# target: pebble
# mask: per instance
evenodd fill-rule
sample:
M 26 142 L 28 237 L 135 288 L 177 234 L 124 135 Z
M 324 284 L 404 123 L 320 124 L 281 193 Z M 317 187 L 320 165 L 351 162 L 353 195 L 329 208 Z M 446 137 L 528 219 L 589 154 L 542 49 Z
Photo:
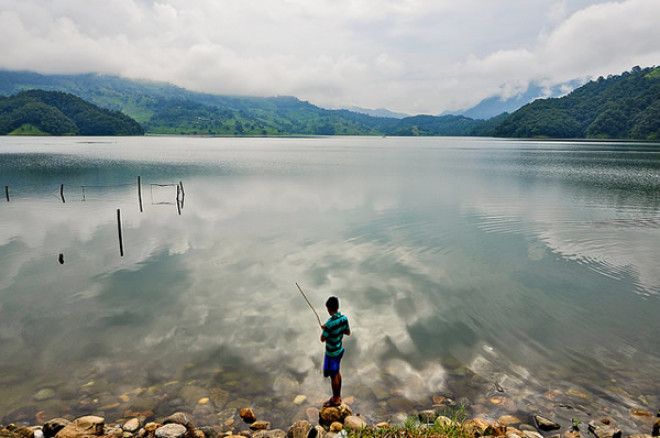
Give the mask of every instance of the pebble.
M 265 430 L 270 428 L 270 422 L 265 421 L 261 420 L 256 420 L 258 421 L 254 421 L 250 426 L 250 429 L 255 430 Z
M 302 405 L 307 399 L 308 398 L 304 395 L 298 395 L 294 398 L 293 403 L 295 405 Z
M 53 389 L 49 388 L 44 388 L 35 393 L 33 397 L 33 398 L 38 401 L 44 401 L 52 398 L 55 396 L 55 392 Z
M 127 432 L 133 433 L 137 431 L 140 427 L 140 420 L 137 418 L 132 418 L 127 421 L 123 424 L 122 429 Z
M 359 430 L 365 428 L 367 425 L 366 421 L 364 421 L 361 417 L 353 415 L 349 415 L 351 416 L 347 416 L 344 420 L 344 426 L 348 429 Z
M 200 398 L 197 402 L 197 404 L 204 405 L 208 404 L 210 400 L 209 397 L 202 397 L 204 398 Z
M 182 438 L 186 433 L 187 429 L 183 425 L 174 423 L 170 423 L 160 427 L 155 431 L 155 436 L 158 438 Z
M 518 417 L 511 415 L 503 415 L 498 418 L 497 422 L 502 425 L 504 426 L 508 426 L 518 424 L 522 423 L 521 422 L 521 421 Z

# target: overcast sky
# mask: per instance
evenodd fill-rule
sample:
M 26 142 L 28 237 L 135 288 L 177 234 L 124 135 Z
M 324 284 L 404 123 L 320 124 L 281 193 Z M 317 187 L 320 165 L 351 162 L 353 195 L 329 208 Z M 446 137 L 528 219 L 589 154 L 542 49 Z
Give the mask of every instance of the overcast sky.
M 25 69 L 48 73 L 98 72 L 171 82 L 190 89 L 225 94 L 262 95 L 293 95 L 326 107 L 382 107 L 410 113 L 435 113 L 466 108 L 493 94 L 507 96 L 525 89 L 531 80 L 548 86 L 574 79 L 622 72 L 636 65 L 647 66 L 660 64 L 660 0 L 595 1 L 591 0 L 245 0 L 0 0 L 0 68 Z

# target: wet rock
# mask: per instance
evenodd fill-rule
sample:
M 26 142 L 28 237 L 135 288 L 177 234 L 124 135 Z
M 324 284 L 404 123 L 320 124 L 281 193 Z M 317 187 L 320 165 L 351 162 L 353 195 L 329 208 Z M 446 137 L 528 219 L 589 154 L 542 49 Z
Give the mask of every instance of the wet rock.
M 289 429 L 287 433 L 287 438 L 306 438 L 312 426 L 309 421 L 303 420 L 299 420 L 292 425 Z
M 42 430 L 45 438 L 51 438 L 55 436 L 60 430 L 71 423 L 69 420 L 62 418 L 57 417 L 47 421 L 43 425 Z
M 170 423 L 162 426 L 155 430 L 155 434 L 156 438 L 183 438 L 187 431 L 186 427 L 180 424 L 174 423 Z
M 429 424 L 434 422 L 437 417 L 436 411 L 431 409 L 429 410 L 424 410 L 419 412 L 418 415 L 418 419 L 423 423 Z
M 335 433 L 339 432 L 343 430 L 343 424 L 337 421 L 330 424 L 329 431 Z
M 390 424 L 388 422 L 384 421 L 376 424 L 375 427 L 379 429 L 386 429 L 390 428 Z M 437 422 L 437 419 L 436 420 Z
M 26 427 L 19 427 L 14 430 L 13 431 L 14 436 L 17 438 L 34 438 L 34 431 L 32 428 Z
M 184 412 L 175 412 L 175 413 L 165 418 L 163 422 L 164 425 L 173 424 L 177 424 L 185 427 L 186 429 L 191 431 L 195 429 L 195 423 L 193 419 L 192 415 Z
M 180 397 L 189 405 L 194 405 L 200 399 L 209 396 L 208 391 L 204 388 L 198 386 L 192 385 L 188 385 L 183 387 L 179 393 L 179 397 Z
M 141 421 L 137 418 L 131 418 L 122 425 L 122 429 L 127 432 L 134 433 L 138 431 L 141 425 L 140 422 Z
M 519 424 L 521 423 L 521 421 L 518 417 L 511 415 L 503 415 L 498 418 L 497 422 L 502 425 L 505 426 L 509 426 Z
M 298 405 L 302 405 L 307 399 L 308 398 L 304 395 L 298 395 L 294 398 L 293 403 L 293 404 Z
M 522 430 L 522 438 L 544 438 L 541 434 L 535 431 Z
M 201 405 L 205 405 L 209 403 L 210 402 L 210 398 L 208 397 L 201 397 L 197 402 L 197 404 Z
M 256 416 L 252 408 L 248 407 L 240 408 L 239 415 L 244 422 L 249 424 L 255 422 L 256 420 Z
M 199 430 L 203 433 L 205 438 L 217 438 L 218 433 L 217 432 L 213 427 L 209 426 L 204 426 L 197 429 Z
M 209 393 L 209 397 L 212 403 L 218 408 L 222 408 L 227 402 L 229 398 L 229 392 L 222 389 L 218 387 L 215 387 L 210 389 Z
M 272 430 L 262 430 L 255 432 L 252 436 L 252 438 L 286 438 L 287 434 L 283 430 L 279 429 L 274 429 Z
M 307 435 L 307 438 L 325 438 L 326 436 L 326 432 L 324 428 L 319 425 L 316 425 L 310 429 Z
M 44 388 L 35 393 L 33 397 L 33 398 L 38 401 L 44 401 L 53 398 L 55 395 L 55 391 L 51 388 Z
M 563 434 L 563 438 L 582 438 L 580 433 L 579 430 L 571 430 L 569 431 L 568 431 Z
M 652 435 L 653 437 L 657 437 L 660 436 L 660 420 L 657 420 L 653 426 L 652 431 Z
M 471 434 L 475 436 L 486 436 L 491 434 L 486 432 L 491 429 L 491 425 L 485 420 L 481 418 L 472 418 L 474 419 L 467 420 L 464 424 L 465 429 Z
M 622 433 L 620 429 L 616 426 L 612 420 L 608 418 L 604 418 L 597 421 L 593 421 L 589 422 L 588 429 L 596 438 L 621 438 Z
M 522 431 L 527 431 L 536 432 L 537 430 L 536 428 L 528 424 L 521 424 L 517 427 Z
M 542 416 L 538 415 L 534 415 L 534 419 L 537 426 L 539 430 L 548 431 L 557 430 L 561 428 L 559 424 L 552 420 Z
M 652 438 L 652 435 L 646 434 L 632 434 L 634 435 L 630 435 L 629 438 Z
M 363 429 L 363 428 L 367 427 L 367 424 L 365 420 L 358 416 L 350 415 L 344 419 L 344 427 L 348 429 L 357 430 Z
M 324 407 L 320 410 L 319 415 L 319 423 L 322 425 L 329 426 L 334 422 L 338 422 L 343 423 L 344 419 L 350 415 L 352 415 L 352 412 L 349 406 L 345 404 L 341 404 L 340 406 L 336 407 Z
M 56 438 L 83 438 L 103 435 L 104 431 L 104 418 L 96 416 L 84 416 L 76 419 L 57 432 Z
M 270 422 L 264 421 L 262 420 L 258 420 L 253 422 L 250 426 L 250 429 L 255 430 L 265 430 L 270 428 Z

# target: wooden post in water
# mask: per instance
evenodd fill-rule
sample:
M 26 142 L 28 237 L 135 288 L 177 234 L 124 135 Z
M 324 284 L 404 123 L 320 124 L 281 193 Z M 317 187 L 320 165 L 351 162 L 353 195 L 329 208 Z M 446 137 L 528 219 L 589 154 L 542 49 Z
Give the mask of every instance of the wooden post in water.
M 182 181 L 180 181 L 179 184 L 181 192 L 182 200 L 185 196 L 185 193 Z
M 60 195 L 63 203 L 65 203 L 66 202 L 64 196 L 64 184 L 61 184 L 60 187 Z
M 181 207 L 180 194 L 180 190 L 181 190 L 179 185 L 177 185 L 177 189 L 176 202 L 177 207 L 178 215 L 181 215 Z
M 117 216 L 118 236 L 119 240 L 120 256 L 123 257 L 124 255 L 123 244 L 122 233 L 121 220 L 121 216 L 120 209 L 117 209 Z
M 6 185 L 5 188 L 6 201 L 9 202 L 10 202 L 9 188 L 10 187 Z
M 137 178 L 138 195 L 140 212 L 142 213 L 143 211 L 142 197 L 141 182 L 141 178 L 139 175 Z

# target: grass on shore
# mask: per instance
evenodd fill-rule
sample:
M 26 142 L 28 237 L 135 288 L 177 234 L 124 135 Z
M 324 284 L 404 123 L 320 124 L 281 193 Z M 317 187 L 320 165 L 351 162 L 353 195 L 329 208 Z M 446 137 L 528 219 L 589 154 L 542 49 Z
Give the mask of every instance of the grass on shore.
M 438 422 L 427 424 L 422 422 L 416 417 L 409 417 L 403 424 L 397 425 L 391 425 L 385 428 L 381 428 L 370 426 L 360 430 L 352 430 L 348 432 L 348 438 L 419 438 L 423 437 L 436 438 L 473 438 L 474 436 L 471 430 L 465 427 L 464 424 L 467 418 L 464 407 L 462 406 L 442 414 L 452 420 L 448 422 Z

